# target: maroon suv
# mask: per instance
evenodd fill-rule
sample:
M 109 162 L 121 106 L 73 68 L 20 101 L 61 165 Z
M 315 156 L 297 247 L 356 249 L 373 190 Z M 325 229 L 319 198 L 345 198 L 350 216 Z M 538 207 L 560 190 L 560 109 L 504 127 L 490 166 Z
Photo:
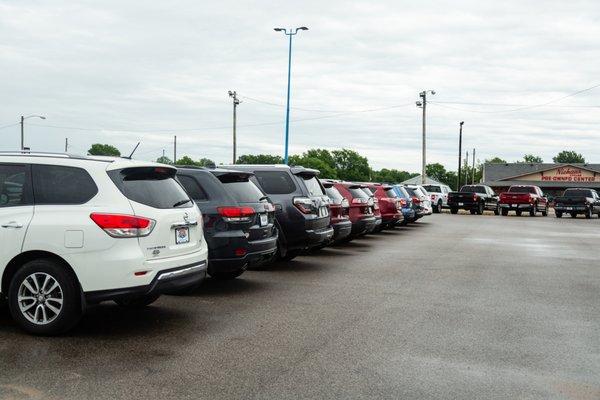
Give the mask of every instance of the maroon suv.
M 348 200 L 349 204 L 349 217 L 352 224 L 351 236 L 357 236 L 372 231 L 376 224 L 376 219 L 373 213 L 374 202 L 372 198 L 368 196 L 366 192 L 362 189 L 363 185 L 355 183 L 345 182 L 333 182 L 335 188 L 339 191 L 342 196 Z
M 379 209 L 382 218 L 381 229 L 390 228 L 403 221 L 403 216 L 399 199 L 393 187 L 391 186 L 378 183 L 364 183 L 370 190 L 378 201 Z

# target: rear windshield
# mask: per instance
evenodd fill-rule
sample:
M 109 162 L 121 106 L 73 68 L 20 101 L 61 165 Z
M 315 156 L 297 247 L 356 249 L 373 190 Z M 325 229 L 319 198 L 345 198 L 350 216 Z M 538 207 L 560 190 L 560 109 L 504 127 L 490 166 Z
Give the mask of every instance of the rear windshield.
M 296 187 L 288 172 L 282 171 L 255 171 L 256 178 L 261 188 L 268 194 L 289 194 L 296 191 Z
M 407 193 L 412 197 L 413 196 L 418 196 L 418 194 L 416 194 L 414 189 L 407 187 L 404 188 Z
M 369 188 L 362 188 L 362 189 L 367 195 L 367 196 L 371 197 L 374 196 L 374 195 L 373 191 Z
M 526 186 L 513 186 L 509 188 L 508 192 L 515 193 L 527 193 L 536 194 L 536 190 L 534 187 Z
M 329 187 L 325 188 L 326 193 L 329 198 L 331 199 L 334 204 L 341 204 L 344 198 L 336 188 L 332 186 L 333 187 Z
M 413 191 L 414 195 L 419 196 L 425 196 L 423 192 L 419 189 L 421 188 L 412 188 L 411 190 Z
M 351 194 L 353 198 L 359 198 L 368 199 L 370 196 L 366 194 L 364 190 L 360 188 L 356 187 L 357 188 L 348 188 L 348 190 Z
M 486 193 L 485 187 L 481 186 L 463 186 L 460 191 L 460 192 L 467 193 Z
M 397 198 L 398 196 L 394 189 L 392 188 L 388 188 L 390 189 L 385 189 L 386 196 L 389 198 Z
M 232 174 L 226 174 L 218 177 L 225 187 L 226 191 L 237 201 L 241 203 L 256 203 L 261 201 L 265 196 L 261 190 L 256 185 L 250 181 L 248 176 L 243 176 Z
M 593 197 L 592 191 L 591 190 L 571 189 L 566 189 L 563 195 L 565 197 Z
M 403 198 L 409 198 L 410 196 L 410 195 L 406 190 L 405 188 L 400 186 L 397 186 L 393 188 L 395 189 L 395 190 L 398 195 Z
M 193 206 L 193 203 L 188 195 L 179 183 L 174 178 L 176 172 L 173 168 L 150 167 L 137 167 L 113 171 L 109 171 L 109 175 L 118 188 L 128 199 L 147 206 L 160 209 L 181 208 L 188 208 Z
M 426 185 L 422 187 L 426 188 L 424 189 L 431 193 L 441 193 L 441 189 L 439 186 L 431 185 Z
M 302 178 L 305 185 L 308 191 L 311 196 L 321 196 L 325 194 L 321 185 L 316 176 L 311 176 L 301 175 L 300 177 Z

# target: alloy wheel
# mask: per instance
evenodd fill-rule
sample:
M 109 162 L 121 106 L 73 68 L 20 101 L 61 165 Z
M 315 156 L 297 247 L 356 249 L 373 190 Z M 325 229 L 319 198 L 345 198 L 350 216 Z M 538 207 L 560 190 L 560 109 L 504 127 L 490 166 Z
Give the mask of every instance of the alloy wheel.
M 30 322 L 37 325 L 46 325 L 54 321 L 59 315 L 63 307 L 63 292 L 61 287 L 55 278 L 46 273 L 40 272 L 36 272 L 26 277 L 21 284 L 19 288 L 17 301 L 22 315 Z

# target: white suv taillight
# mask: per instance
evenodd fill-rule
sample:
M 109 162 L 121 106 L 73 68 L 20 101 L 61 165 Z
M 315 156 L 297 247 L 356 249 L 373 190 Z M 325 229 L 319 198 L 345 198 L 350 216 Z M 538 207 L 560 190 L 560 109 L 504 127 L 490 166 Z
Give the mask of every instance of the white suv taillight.
M 94 222 L 110 236 L 116 238 L 123 238 L 142 237 L 150 235 L 156 224 L 155 220 L 147 218 L 129 215 L 119 214 L 97 213 L 93 213 L 89 216 Z

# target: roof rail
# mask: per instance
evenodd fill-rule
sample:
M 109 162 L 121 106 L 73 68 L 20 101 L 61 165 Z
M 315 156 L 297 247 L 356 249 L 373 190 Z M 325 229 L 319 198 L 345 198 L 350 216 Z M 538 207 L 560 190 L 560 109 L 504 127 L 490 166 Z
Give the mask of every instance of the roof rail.
M 43 157 L 70 158 L 71 159 L 87 160 L 92 158 L 85 156 L 72 154 L 68 153 L 52 152 L 45 152 L 25 150 L 15 151 L 0 151 L 0 155 L 9 156 L 20 156 Z

